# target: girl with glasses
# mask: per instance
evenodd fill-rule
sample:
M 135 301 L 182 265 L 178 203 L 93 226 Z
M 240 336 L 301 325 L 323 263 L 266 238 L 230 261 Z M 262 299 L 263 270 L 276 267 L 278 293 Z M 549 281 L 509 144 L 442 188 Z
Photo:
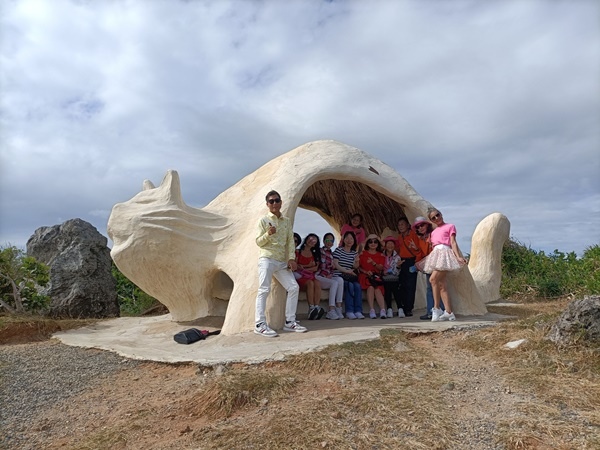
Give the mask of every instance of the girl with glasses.
M 321 318 L 325 311 L 320 306 L 321 287 L 320 283 L 315 276 L 319 269 L 321 258 L 319 239 L 316 234 L 310 233 L 305 238 L 299 249 L 296 253 L 297 270 L 301 277 L 297 279 L 300 290 L 306 290 L 307 294 L 307 300 L 309 307 L 308 320 L 317 320 Z
M 380 318 L 383 319 L 387 318 L 386 310 L 384 300 L 384 292 L 382 274 L 385 262 L 385 258 L 381 251 L 381 246 L 380 241 L 377 235 L 372 234 L 367 237 L 364 251 L 360 254 L 359 261 L 359 281 L 363 289 L 366 289 L 367 295 L 367 300 L 370 310 L 369 317 L 374 320 L 377 316 L 374 307 L 374 299 L 376 299 L 380 310 Z M 379 276 L 379 281 L 374 280 L 373 276 Z
M 453 321 L 455 318 L 447 288 L 447 272 L 459 270 L 466 262 L 466 261 L 460 250 L 456 241 L 456 230 L 455 226 L 444 222 L 443 217 L 440 211 L 434 208 L 430 208 L 427 213 L 429 219 L 436 227 L 431 233 L 430 238 L 433 249 L 429 255 L 417 263 L 418 269 L 426 273 L 431 273 L 430 281 L 432 286 L 434 301 L 434 306 L 432 309 L 432 321 L 448 320 Z M 440 308 L 440 303 L 442 301 L 445 307 L 445 313 Z

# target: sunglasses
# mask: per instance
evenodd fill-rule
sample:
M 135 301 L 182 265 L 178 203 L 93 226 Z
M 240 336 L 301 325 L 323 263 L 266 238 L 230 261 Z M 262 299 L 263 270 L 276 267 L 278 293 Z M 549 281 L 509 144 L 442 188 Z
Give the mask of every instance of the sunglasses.
M 277 204 L 281 202 L 281 199 L 279 198 L 275 199 L 269 199 L 268 202 L 270 204 Z
M 369 240 L 368 239 L 367 244 L 375 243 L 379 244 L 379 241 L 374 239 L 370 239 L 372 240 Z
M 434 216 L 430 217 L 430 220 L 434 221 L 435 220 L 439 218 L 440 216 L 441 218 L 441 214 L 439 213 L 435 214 Z
M 428 225 L 424 223 L 421 224 L 417 225 L 417 228 L 425 227 Z

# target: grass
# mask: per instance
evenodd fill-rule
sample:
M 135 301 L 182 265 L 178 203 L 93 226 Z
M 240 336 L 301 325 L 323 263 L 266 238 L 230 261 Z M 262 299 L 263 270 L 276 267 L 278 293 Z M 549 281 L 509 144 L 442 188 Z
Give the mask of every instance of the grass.
M 58 331 L 64 331 L 81 327 L 98 321 L 94 319 L 53 319 L 41 316 L 33 315 L 0 315 L 0 345 L 26 343 L 31 342 L 42 341 L 50 338 L 52 334 Z

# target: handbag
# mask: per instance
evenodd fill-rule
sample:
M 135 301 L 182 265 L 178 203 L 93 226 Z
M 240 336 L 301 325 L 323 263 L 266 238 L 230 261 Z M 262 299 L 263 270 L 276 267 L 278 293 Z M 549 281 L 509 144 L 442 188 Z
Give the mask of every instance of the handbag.
M 315 278 L 315 272 L 305 269 L 301 269 L 301 270 L 297 272 L 301 275 L 301 279 L 314 280 Z
M 387 274 L 382 277 L 384 282 L 398 282 L 399 280 L 399 275 Z
M 384 281 L 381 275 L 375 273 L 368 277 L 368 279 L 371 285 L 375 287 L 383 285 L 383 281 Z
M 354 272 L 352 273 L 341 273 L 340 276 L 346 281 L 350 282 L 354 282 L 358 281 L 358 277 Z
M 174 335 L 174 339 L 177 343 L 184 344 L 190 344 L 202 340 L 206 339 L 209 335 L 216 335 L 220 334 L 220 330 L 218 330 L 211 332 L 207 330 L 199 330 L 195 328 L 191 328 L 180 332 Z

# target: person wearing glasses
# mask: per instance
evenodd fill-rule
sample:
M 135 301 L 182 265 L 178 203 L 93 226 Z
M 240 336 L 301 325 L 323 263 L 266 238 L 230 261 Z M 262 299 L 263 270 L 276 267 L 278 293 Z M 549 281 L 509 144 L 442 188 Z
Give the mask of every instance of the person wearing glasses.
M 431 321 L 455 320 L 449 295 L 447 289 L 447 272 L 459 270 L 467 262 L 460 250 L 456 241 L 456 230 L 455 226 L 444 222 L 443 217 L 440 211 L 432 207 L 428 211 L 428 218 L 436 227 L 431 233 L 430 238 L 433 249 L 429 255 L 417 263 L 418 269 L 426 273 L 431 273 L 430 281 L 432 286 L 434 301 Z M 443 313 L 440 307 L 440 301 L 444 303 L 445 309 Z
M 269 213 L 261 218 L 258 223 L 256 242 L 259 248 L 258 270 L 259 284 L 256 300 L 254 333 L 267 337 L 277 337 L 277 332 L 268 326 L 265 312 L 267 299 L 270 292 L 273 277 L 280 282 L 287 293 L 284 330 L 294 332 L 304 332 L 308 330 L 296 321 L 296 312 L 298 300 L 299 287 L 292 272 L 298 268 L 295 259 L 295 248 L 291 220 L 281 213 L 282 199 L 277 191 L 271 190 L 265 197 Z
M 387 318 L 384 297 L 384 293 L 382 273 L 384 268 L 385 261 L 385 257 L 381 252 L 382 248 L 378 236 L 374 234 L 370 234 L 367 238 L 364 251 L 360 254 L 359 261 L 359 281 L 363 289 L 366 289 L 367 296 L 367 300 L 370 310 L 369 317 L 374 320 L 377 316 L 374 307 L 374 299 L 376 299 L 380 310 L 380 318 L 383 319 Z M 379 282 L 375 283 L 372 276 L 379 276 Z
M 333 264 L 333 256 L 332 249 L 334 242 L 334 235 L 331 233 L 326 233 L 323 237 L 323 241 L 324 245 L 321 249 L 321 263 L 319 271 L 315 278 L 320 282 L 322 289 L 329 289 L 329 310 L 326 316 L 326 319 L 334 320 L 343 319 L 342 307 L 342 303 L 344 284 L 344 280 L 339 276 L 335 274 L 335 268 Z
M 307 303 L 309 307 L 308 316 L 308 320 L 319 320 L 325 313 L 324 309 L 320 306 L 321 297 L 321 283 L 315 278 L 321 262 L 321 253 L 319 239 L 317 235 L 313 233 L 309 233 L 305 238 L 300 247 L 296 252 L 296 258 L 297 268 L 296 272 L 300 274 L 300 278 L 296 278 L 301 290 L 306 290 Z

